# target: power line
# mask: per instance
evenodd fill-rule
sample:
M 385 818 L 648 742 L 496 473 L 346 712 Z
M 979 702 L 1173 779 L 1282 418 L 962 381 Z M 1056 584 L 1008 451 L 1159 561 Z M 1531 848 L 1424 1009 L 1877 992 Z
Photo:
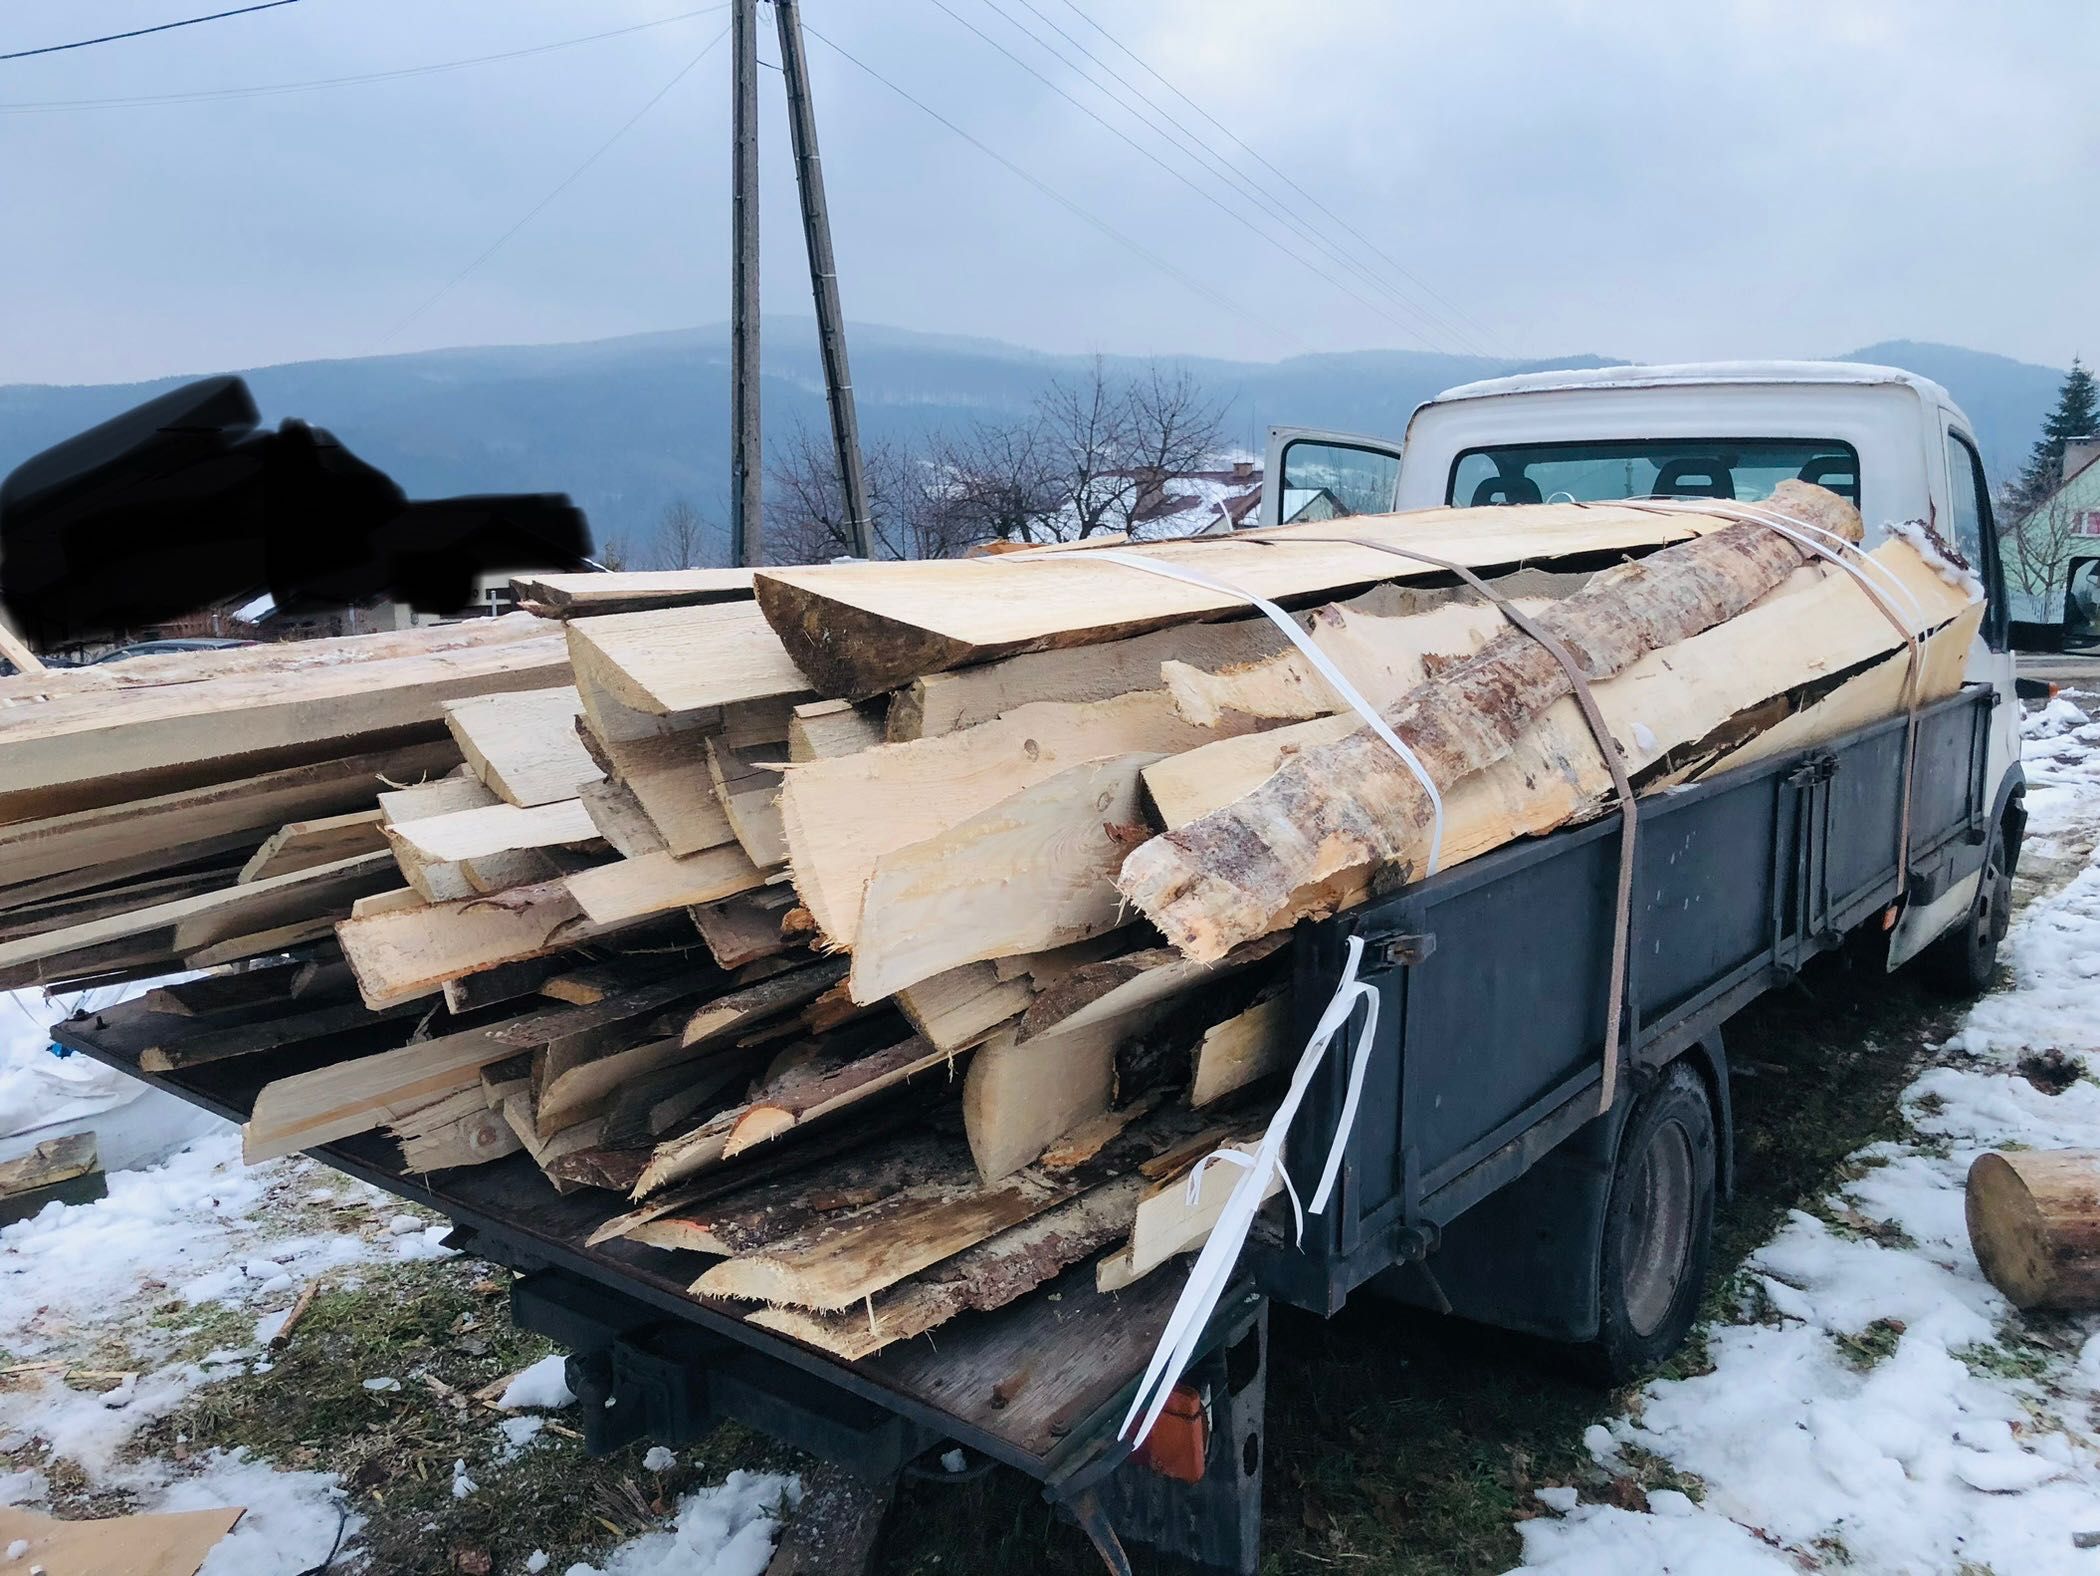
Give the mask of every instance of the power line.
M 1189 106 L 1325 215 L 1413 284 L 1492 343 L 1497 337 L 1407 268 L 1257 150 L 1118 39 L 1073 0 L 1062 0 L 1063 4 L 1154 79 Z
M 62 44 L 0 54 L 0 62 L 71 50 L 153 34 L 298 3 L 298 0 L 262 0 L 262 2 L 230 10 Z
M 524 58 L 648 30 L 726 10 L 726 4 L 718 3 L 644 22 L 524 48 L 415 66 L 329 78 L 162 94 L 92 99 L 28 101 L 0 104 L 0 114 L 59 112 L 134 107 L 275 95 L 411 77 Z
M 1440 349 L 1419 330 L 1397 318 L 1374 301 L 1282 243 L 1275 236 L 1220 199 L 1066 91 L 1061 86 L 939 0 L 930 0 L 931 4 L 972 33 L 1115 136 L 1239 224 L 1289 258 L 1433 350 Z
M 1164 128 L 1091 79 L 1085 68 L 991 0 L 983 0 L 987 7 L 1135 118 L 1143 121 L 1226 181 L 1233 189 L 1374 289 L 1478 355 L 1492 355 L 1474 337 L 1366 263 L 1300 213 L 1291 199 L 1271 191 L 1256 177 L 1241 169 L 1228 155 L 1108 63 L 1030 0 L 1016 2 L 1122 89 L 1166 123 Z
M 672 76 L 649 100 L 520 218 L 454 276 L 390 329 L 377 343 L 383 347 L 419 318 L 496 252 L 590 168 L 728 36 L 727 26 Z
M 1246 309 L 1133 240 L 1000 153 L 805 22 L 803 31 L 827 45 L 829 49 L 1094 229 L 1225 310 L 1253 321 L 1279 334 L 1285 332 L 1272 321 Z

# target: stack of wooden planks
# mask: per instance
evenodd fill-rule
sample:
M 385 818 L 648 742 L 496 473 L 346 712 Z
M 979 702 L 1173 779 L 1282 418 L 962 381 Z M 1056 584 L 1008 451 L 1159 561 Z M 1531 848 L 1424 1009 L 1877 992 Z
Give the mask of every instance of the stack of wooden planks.
M 340 921 L 281 969 L 310 968 L 300 1008 L 244 1052 L 238 1026 L 185 1033 L 172 994 L 166 1058 L 275 1054 L 246 1128 L 255 1158 L 384 1130 L 412 1165 L 531 1164 L 556 1188 L 626 1194 L 597 1235 L 691 1256 L 693 1292 L 830 1352 L 857 1357 L 1025 1293 L 1085 1259 L 1103 1288 L 1125 1285 L 1201 1242 L 1236 1173 L 1198 1160 L 1257 1140 L 1295 1046 L 1286 945 L 1290 926 L 1441 866 L 1606 810 L 1613 778 L 1554 658 L 1454 576 L 1381 544 L 1472 566 L 1575 655 L 1638 791 L 1649 793 L 1951 693 L 1981 610 L 1959 577 L 1903 536 L 1871 551 L 1895 616 L 1791 537 L 1723 516 L 1603 505 L 1429 511 L 1199 541 L 946 562 L 563 578 L 519 586 L 545 635 L 481 639 L 459 651 L 526 653 L 493 682 L 415 695 L 426 734 L 385 745 L 441 752 L 414 772 L 365 767 L 364 802 L 305 803 L 208 855 L 241 886 L 302 894 Z M 1442 803 L 1430 794 L 1247 594 L 1272 598 L 1413 749 Z M 69 786 L 92 802 L 51 807 L 46 821 L 105 810 L 154 778 L 133 749 L 118 794 L 93 773 L 0 779 L 0 803 Z M 1785 483 L 1780 508 L 1857 541 L 1859 518 L 1831 493 Z M 182 916 L 141 927 L 160 963 L 213 956 Z M 106 959 L 32 935 L 33 957 L 72 979 Z M 245 716 L 247 672 L 196 687 L 226 696 L 200 714 Z M 246 785 L 288 769 L 250 742 Z M 115 882 L 183 879 L 145 858 Z M 240 934 L 298 926 L 281 903 Z M 1197 575 L 1149 573 L 1126 554 Z

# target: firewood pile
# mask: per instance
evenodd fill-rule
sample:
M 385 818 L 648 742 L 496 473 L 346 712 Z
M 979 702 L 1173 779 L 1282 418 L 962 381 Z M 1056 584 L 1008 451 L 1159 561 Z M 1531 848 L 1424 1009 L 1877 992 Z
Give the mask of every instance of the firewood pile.
M 1286 964 L 1292 925 L 1611 807 L 1613 778 L 1558 662 L 1475 590 L 1379 542 L 1471 566 L 1575 655 L 1637 792 L 1646 795 L 1952 693 L 1981 612 L 1970 587 L 1916 532 L 1882 541 L 1861 579 L 1757 521 L 1632 504 L 1425 511 L 1178 543 L 936 561 L 521 581 L 531 618 L 7 680 L 0 701 L 0 984 L 88 984 L 291 954 L 248 991 L 303 992 L 248 1044 L 182 993 L 240 997 L 239 974 L 162 987 L 151 1066 L 296 1053 L 297 1066 L 260 1084 L 245 1133 L 251 1159 L 383 1130 L 416 1170 L 528 1157 L 556 1190 L 626 1195 L 597 1233 L 691 1255 L 693 1292 L 848 1358 L 1013 1299 L 1088 1258 L 1102 1287 L 1123 1286 L 1202 1242 L 1236 1172 L 1211 1166 L 1192 1196 L 1187 1171 L 1211 1151 L 1255 1142 L 1298 1047 Z M 1408 765 L 1246 594 L 1277 602 L 1415 754 Z M 1859 516 L 1822 489 L 1786 482 L 1772 507 L 1855 542 Z

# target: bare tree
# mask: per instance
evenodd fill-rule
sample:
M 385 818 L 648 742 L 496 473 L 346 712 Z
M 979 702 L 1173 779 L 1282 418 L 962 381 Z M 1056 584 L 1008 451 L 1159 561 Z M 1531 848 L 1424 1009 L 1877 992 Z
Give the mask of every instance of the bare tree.
M 975 540 L 966 523 L 953 517 L 943 488 L 941 468 L 933 456 L 909 444 L 887 441 L 864 445 L 863 464 L 877 556 L 896 560 L 958 556 Z M 853 553 L 846 504 L 831 445 L 800 426 L 774 452 L 770 465 L 766 523 L 766 557 L 774 563 L 821 562 Z
M 1155 363 L 1134 379 L 1115 381 L 1098 356 L 1083 379 L 1054 381 L 1039 399 L 1035 410 L 1036 442 L 1052 467 L 1064 506 L 1050 528 L 1057 540 L 1083 539 L 1102 532 L 1137 532 L 1142 514 L 1159 500 L 1167 483 L 1198 470 L 1220 444 L 1226 403 L 1208 399 L 1186 368 L 1166 369 Z
M 2073 507 L 2061 488 L 2021 515 L 2015 512 L 2016 500 L 2002 492 L 1997 504 L 2007 522 L 2000 534 L 2002 564 L 2009 588 L 2031 599 L 2039 621 L 2051 624 L 2061 617 L 2069 560 L 2081 538 L 2081 511 Z
M 1057 540 L 1055 527 L 1065 502 L 1059 468 L 1048 446 L 1044 424 L 1033 417 L 1003 424 L 984 423 L 959 436 L 940 435 L 932 443 L 932 463 L 937 473 L 935 505 L 949 533 L 975 543 L 996 541 L 1022 543 Z
M 679 495 L 668 504 L 659 520 L 655 539 L 657 566 L 667 569 L 685 569 L 699 567 L 704 554 L 706 527 L 702 517 L 687 498 Z
M 609 531 L 595 544 L 596 562 L 609 572 L 622 572 L 632 567 L 634 556 L 629 538 L 623 530 L 614 529 Z

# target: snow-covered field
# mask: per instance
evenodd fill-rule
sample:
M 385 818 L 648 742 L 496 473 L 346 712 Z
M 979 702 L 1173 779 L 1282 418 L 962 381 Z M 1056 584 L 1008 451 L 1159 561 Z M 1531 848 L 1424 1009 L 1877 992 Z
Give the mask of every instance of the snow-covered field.
M 1980 1002 L 1903 1097 L 1913 1136 L 1860 1150 L 1849 1181 L 1815 1215 L 1800 1211 L 1746 1265 L 1736 1319 L 1709 1330 L 1710 1373 L 1646 1386 L 1626 1413 L 1590 1430 L 1585 1443 L 1607 1473 L 1623 1470 L 1629 1452 L 1648 1452 L 1705 1485 L 1701 1503 L 1675 1492 L 1650 1493 L 1646 1513 L 1583 1501 L 1574 1487 L 1541 1491 L 1550 1513 L 1522 1524 L 1526 1569 L 1571 1573 L 1683 1572 L 1709 1576 L 1780 1576 L 1807 1568 L 2008 1576 L 2100 1570 L 2100 1552 L 2073 1543 L 2100 1526 L 2100 1318 L 2021 1318 L 1983 1279 L 1967 1243 L 1963 1182 L 1973 1158 L 1992 1147 L 2100 1147 L 2100 865 L 2091 852 L 2100 823 L 2100 725 L 2062 699 L 2029 720 L 2026 754 L 2031 822 L 2024 862 L 2076 864 L 2069 882 L 2029 903 L 2007 939 L 2011 982 Z M 2062 1093 L 2048 1093 L 2021 1070 L 2052 1051 L 2085 1064 Z
M 1564 1572 L 1792 1573 L 1805 1568 L 2010 1575 L 2100 1569 L 2100 1552 L 2076 1549 L 2073 1536 L 2100 1529 L 2100 1319 L 2021 1320 L 1980 1277 L 1965 1241 L 1961 1188 L 1968 1162 L 1986 1147 L 2100 1144 L 2100 723 L 2063 701 L 2029 720 L 2029 784 L 2028 902 L 2008 941 L 2009 983 L 1977 1006 L 1905 1095 L 1910 1134 L 1860 1151 L 1839 1193 L 1791 1221 L 1744 1266 L 1735 1318 L 1707 1332 L 1710 1372 L 1645 1387 L 1625 1414 L 1589 1430 L 1601 1477 L 1659 1458 L 1702 1494 L 1649 1491 L 1644 1512 L 1585 1500 L 1574 1486 L 1542 1490 L 1543 1513 L 1521 1525 L 1526 1568 Z M 378 1192 L 301 1159 L 243 1169 L 231 1129 L 76 1059 L 53 1059 L 44 1027 L 63 1010 L 26 994 L 0 1001 L 0 1157 L 71 1124 L 96 1128 L 114 1165 L 108 1198 L 0 1229 L 0 1504 L 152 1510 L 239 1503 L 249 1513 L 206 1562 L 205 1576 L 280 1576 L 320 1564 L 341 1541 L 340 1565 L 358 1569 L 372 1501 L 334 1472 L 163 1437 L 184 1405 L 255 1382 L 279 1360 L 268 1344 L 302 1286 L 446 1271 L 443 1229 Z M 757 1576 L 796 1484 L 780 1475 L 744 1471 L 662 1500 L 656 1527 L 583 1565 L 535 1549 L 495 1568 L 589 1576 Z M 571 1400 L 554 1359 L 523 1374 L 494 1412 L 468 1414 L 486 1445 L 474 1462 L 445 1460 L 451 1496 L 486 1494 L 546 1440 Z M 2022 1061 L 2048 1051 L 2089 1059 L 2086 1073 L 2052 1095 L 2022 1074 Z M 430 1382 L 411 1353 L 359 1379 L 377 1397 Z M 652 1451 L 641 1475 L 662 1474 L 674 1458 Z

